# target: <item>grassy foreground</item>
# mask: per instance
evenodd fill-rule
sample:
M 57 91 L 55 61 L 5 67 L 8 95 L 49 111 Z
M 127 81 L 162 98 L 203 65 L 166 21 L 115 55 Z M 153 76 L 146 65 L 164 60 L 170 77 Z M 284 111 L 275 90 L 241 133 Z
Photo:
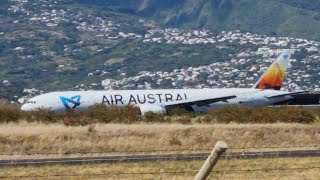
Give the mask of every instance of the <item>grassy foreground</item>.
M 39 178 L 48 179 L 86 179 L 91 178 L 106 179 L 193 179 L 199 169 L 203 163 L 202 161 L 187 161 L 183 162 L 165 161 L 163 162 L 156 162 L 120 164 L 85 165 L 67 166 L 62 165 L 35 167 L 3 168 L 0 169 L 0 178 L 26 178 L 35 179 Z M 210 178 L 215 179 L 317 179 L 320 175 L 320 158 L 289 158 L 283 159 L 267 159 L 245 160 L 220 160 L 211 174 Z
M 261 149 L 267 149 L 275 147 L 286 148 L 316 145 L 319 149 L 320 141 L 320 124 L 305 125 L 301 124 L 219 124 L 212 125 L 204 124 L 185 125 L 175 124 L 134 124 L 130 125 L 122 124 L 99 124 L 88 126 L 84 126 L 68 127 L 61 124 L 57 124 L 21 123 L 18 124 L 14 123 L 0 125 L 0 159 L 15 158 L 24 158 L 59 156 L 82 155 L 121 154 L 127 154 L 131 152 L 135 154 L 138 152 L 143 153 L 168 153 L 168 151 L 188 152 L 199 151 L 210 151 L 217 140 L 223 140 L 227 142 L 230 148 L 229 151 L 241 150 L 243 148 L 248 149 L 255 149 L 254 147 Z

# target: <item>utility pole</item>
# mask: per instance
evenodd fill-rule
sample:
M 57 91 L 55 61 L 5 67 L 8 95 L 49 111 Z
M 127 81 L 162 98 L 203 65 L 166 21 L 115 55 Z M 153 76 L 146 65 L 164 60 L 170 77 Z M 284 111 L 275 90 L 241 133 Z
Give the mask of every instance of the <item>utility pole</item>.
M 207 178 L 210 174 L 213 168 L 216 164 L 223 153 L 227 150 L 228 146 L 227 145 L 224 141 L 218 141 L 215 145 L 214 149 L 213 150 L 203 165 L 194 179 L 195 180 L 206 180 Z

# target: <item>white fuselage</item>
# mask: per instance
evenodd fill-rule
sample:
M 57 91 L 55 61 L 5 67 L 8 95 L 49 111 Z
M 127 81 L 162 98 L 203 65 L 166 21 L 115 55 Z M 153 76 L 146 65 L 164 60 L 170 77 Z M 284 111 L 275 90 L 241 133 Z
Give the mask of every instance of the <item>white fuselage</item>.
M 109 106 L 113 105 L 118 106 L 132 105 L 139 107 L 142 114 L 149 111 L 156 112 L 166 112 L 169 108 L 180 107 L 187 108 L 188 110 L 199 111 L 206 111 L 210 108 L 229 105 L 236 105 L 240 104 L 250 106 L 270 105 L 284 101 L 292 98 L 291 93 L 280 91 L 276 91 L 281 88 L 286 70 L 292 53 L 290 50 L 284 50 L 259 80 L 252 88 L 216 89 L 174 89 L 152 90 L 130 90 L 108 91 L 76 91 L 54 92 L 41 95 L 33 98 L 23 105 L 21 109 L 27 111 L 36 110 L 40 108 L 50 109 L 54 111 L 63 111 L 66 109 L 76 109 L 83 110 L 93 105 L 103 103 Z M 268 90 L 270 89 L 278 89 L 276 90 Z
M 286 92 L 271 90 L 263 90 L 248 88 L 240 89 L 236 88 L 234 89 L 174 89 L 152 90 L 125 90 L 103 91 L 74 91 L 54 92 L 40 95 L 31 99 L 20 108 L 25 111 L 30 111 L 43 108 L 59 112 L 63 111 L 66 109 L 76 109 L 83 110 L 93 105 L 103 103 L 109 106 L 113 105 L 118 106 L 132 105 L 135 106 L 154 106 L 165 107 L 166 105 L 174 103 L 194 101 L 217 98 L 225 96 L 238 96 L 235 98 L 224 101 L 212 103 L 207 106 L 201 106 L 193 105 L 192 108 L 195 111 L 205 111 L 213 107 L 241 104 L 251 106 L 270 105 L 290 99 L 292 96 L 282 96 L 278 98 L 267 98 L 267 96 L 285 94 Z

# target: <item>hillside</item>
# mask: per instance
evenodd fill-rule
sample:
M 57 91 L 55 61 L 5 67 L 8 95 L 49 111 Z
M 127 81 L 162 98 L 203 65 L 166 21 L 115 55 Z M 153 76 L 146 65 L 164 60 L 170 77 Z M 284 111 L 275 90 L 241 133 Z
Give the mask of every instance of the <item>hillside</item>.
M 114 0 L 91 1 L 87 0 L 76 0 L 82 3 L 94 4 L 97 3 L 108 7 L 113 6 L 118 7 L 118 11 L 140 15 L 144 17 L 151 18 L 158 21 L 165 26 L 191 28 L 205 28 L 218 31 L 225 30 L 232 30 L 237 29 L 251 32 L 294 37 L 301 37 L 315 39 L 319 40 L 318 30 L 320 27 L 320 0 L 271 0 L 267 1 L 263 0 L 176 0 L 172 2 L 172 0 Z
M 320 42 L 305 37 L 304 32 L 308 36 L 318 36 L 311 27 L 318 24 L 307 20 L 315 16 L 303 12 L 300 18 L 306 19 L 303 33 L 291 27 L 287 29 L 292 36 L 278 36 L 279 32 L 271 33 L 264 31 L 260 34 L 254 33 L 254 29 L 240 30 L 246 21 L 241 20 L 241 26 L 221 25 L 235 15 L 238 19 L 239 7 L 251 9 L 256 6 L 262 6 L 260 2 L 244 4 L 250 0 L 228 1 L 208 1 L 177 0 L 173 2 L 166 0 L 159 1 L 149 0 L 96 0 L 92 1 L 84 0 L 6 0 L 0 2 L 0 83 L 0 97 L 16 101 L 23 95 L 32 96 L 38 93 L 58 90 L 116 89 L 177 88 L 210 88 L 233 87 L 251 87 L 281 49 L 298 49 L 293 58 L 298 60 L 291 63 L 293 67 L 289 72 L 285 86 L 285 90 L 320 90 L 319 83 L 319 50 Z M 292 13 L 292 9 L 317 14 L 317 5 L 299 4 L 292 1 L 281 1 L 274 4 L 285 7 Z M 280 30 L 276 15 L 272 16 L 265 14 L 274 25 L 270 27 L 273 31 Z M 247 16 L 250 12 L 239 14 L 239 18 Z M 299 20 L 292 20 L 296 25 Z M 258 12 L 257 17 L 265 11 Z M 216 22 L 211 29 L 212 21 Z M 204 15 L 209 18 L 203 20 Z M 216 17 L 215 21 L 209 19 Z

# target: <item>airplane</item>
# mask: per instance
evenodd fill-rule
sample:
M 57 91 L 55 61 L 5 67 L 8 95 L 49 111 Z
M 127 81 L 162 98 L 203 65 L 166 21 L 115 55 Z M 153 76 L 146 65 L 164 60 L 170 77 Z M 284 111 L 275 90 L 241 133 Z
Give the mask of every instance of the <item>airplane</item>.
M 166 113 L 170 110 L 177 107 L 185 109 L 189 111 L 206 111 L 211 108 L 222 106 L 235 105 L 257 106 L 266 105 L 271 105 L 291 99 L 297 92 L 289 92 L 279 91 L 283 83 L 290 59 L 292 53 L 291 50 L 284 50 L 252 88 L 230 88 L 208 89 L 167 89 L 145 90 L 121 90 L 99 91 L 67 91 L 53 92 L 40 95 L 30 99 L 20 108 L 24 111 L 35 111 L 41 109 L 48 109 L 57 112 L 62 112 L 68 109 L 84 110 L 93 105 L 103 103 L 109 106 L 115 106 L 122 107 L 128 105 L 130 105 L 138 107 L 143 115 L 147 112 L 162 113 Z

